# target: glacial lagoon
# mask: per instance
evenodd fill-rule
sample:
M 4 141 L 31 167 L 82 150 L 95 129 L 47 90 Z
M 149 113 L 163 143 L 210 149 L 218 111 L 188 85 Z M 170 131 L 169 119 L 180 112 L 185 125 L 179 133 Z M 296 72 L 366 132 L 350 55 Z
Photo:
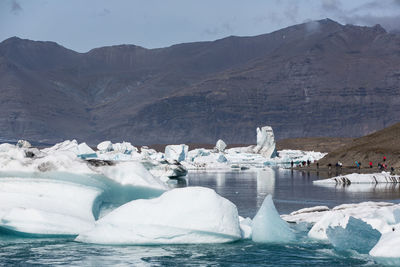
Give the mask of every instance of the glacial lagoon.
M 0 234 L 0 266 L 19 265 L 46 265 L 57 266 L 61 265 L 76 266 L 124 266 L 128 265 L 145 266 L 243 266 L 251 265 L 264 266 L 302 266 L 306 265 L 323 266 L 347 266 L 351 265 L 366 266 L 378 265 L 370 256 L 347 252 L 338 252 L 330 244 L 311 240 L 307 236 L 308 228 L 302 225 L 291 225 L 296 231 L 296 242 L 291 244 L 259 244 L 246 240 L 225 244 L 138 246 L 117 246 L 88 244 L 75 242 L 73 238 L 34 238 L 14 236 L 4 232 Z M 370 184 L 343 186 L 316 186 L 311 182 L 319 178 L 314 174 L 304 171 L 293 171 L 285 169 L 271 169 L 267 168 L 263 170 L 231 171 L 191 171 L 185 179 L 176 180 L 176 187 L 190 186 L 202 186 L 215 189 L 217 193 L 235 203 L 241 216 L 253 218 L 268 193 L 272 195 L 276 207 L 280 214 L 286 214 L 299 209 L 307 207 L 325 205 L 331 207 L 344 203 L 354 203 L 366 201 L 385 201 L 398 203 L 399 185 L 393 184 Z

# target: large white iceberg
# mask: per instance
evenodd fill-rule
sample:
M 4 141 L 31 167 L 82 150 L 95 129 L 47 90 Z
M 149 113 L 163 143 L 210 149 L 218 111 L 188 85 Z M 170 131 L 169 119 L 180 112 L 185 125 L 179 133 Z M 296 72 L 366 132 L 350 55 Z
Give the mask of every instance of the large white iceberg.
M 55 180 L 31 178 L 14 178 L 0 178 L 0 227 L 9 231 L 26 234 L 35 235 L 77 235 L 81 232 L 92 228 L 95 219 L 93 213 L 93 208 L 96 204 L 96 200 L 102 192 L 99 188 L 90 187 L 78 184 Z
M 168 160 L 175 160 L 179 162 L 183 161 L 186 159 L 188 152 L 188 146 L 184 144 L 180 144 L 182 145 L 167 145 L 165 148 L 165 158 Z
M 261 128 L 258 127 L 256 130 L 257 134 L 257 144 L 255 148 L 254 147 L 254 152 L 260 154 L 266 158 L 271 158 L 276 156 L 276 151 L 274 135 L 273 131 L 271 126 L 265 126 Z
M 148 200 L 136 200 L 128 203 L 118 208 L 99 220 L 93 229 L 78 236 L 76 240 L 82 242 L 106 244 L 173 244 L 196 243 L 219 243 L 235 241 L 241 238 L 241 233 L 239 225 L 239 219 L 236 206 L 231 202 L 215 193 L 215 191 L 207 188 L 197 187 L 188 187 L 169 191 L 157 198 Z
M 224 152 L 225 149 L 227 145 L 226 144 L 223 140 L 219 139 L 216 144 L 215 149 L 219 152 Z
M 289 227 L 288 223 L 282 220 L 273 203 L 271 195 L 268 195 L 264 200 L 262 205 L 254 218 L 252 222 L 252 239 L 254 242 L 267 243 L 285 243 L 293 241 L 295 237 L 293 230 Z

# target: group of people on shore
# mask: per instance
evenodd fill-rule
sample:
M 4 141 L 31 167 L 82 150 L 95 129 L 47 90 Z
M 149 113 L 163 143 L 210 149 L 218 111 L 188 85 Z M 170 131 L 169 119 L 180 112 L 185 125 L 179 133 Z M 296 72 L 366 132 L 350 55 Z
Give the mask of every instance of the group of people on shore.
M 387 171 L 389 167 L 386 161 L 387 160 L 386 156 L 383 156 L 383 163 L 379 162 L 377 166 L 380 171 Z M 300 162 L 297 166 L 294 166 L 295 162 L 291 161 L 291 168 L 295 167 L 299 167 L 301 168 L 306 167 L 310 167 L 311 163 L 310 159 L 306 161 L 304 161 Z M 337 170 L 338 169 L 342 169 L 343 165 L 341 161 L 338 161 L 335 166 Z M 355 161 L 355 164 L 356 168 L 361 169 L 361 165 L 362 165 L 361 161 Z M 371 161 L 369 161 L 369 168 L 373 169 L 373 162 Z M 394 174 L 395 170 L 394 167 L 391 167 L 390 170 L 391 174 Z M 327 166 L 330 171 L 332 167 L 332 165 L 330 162 Z M 319 163 L 315 161 L 316 163 L 316 168 L 319 169 Z

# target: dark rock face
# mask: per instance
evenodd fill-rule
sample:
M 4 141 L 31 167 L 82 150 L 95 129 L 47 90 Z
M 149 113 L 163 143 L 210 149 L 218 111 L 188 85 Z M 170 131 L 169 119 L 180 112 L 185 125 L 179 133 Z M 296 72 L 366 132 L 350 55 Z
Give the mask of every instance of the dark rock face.
M 378 25 L 373 27 L 344 26 L 327 19 L 289 27 L 269 34 L 252 37 L 230 37 L 215 41 L 182 44 L 160 49 L 147 49 L 132 45 L 123 45 L 93 49 L 87 53 L 77 53 L 51 42 L 37 42 L 15 38 L 7 39 L 0 44 L 0 139 L 24 139 L 46 142 L 55 142 L 68 138 L 77 138 L 92 144 L 105 139 L 130 141 L 136 144 L 169 143 L 213 143 L 220 138 L 229 143 L 256 143 L 255 130 L 257 126 L 272 125 L 277 139 L 312 136 L 327 136 L 350 137 L 361 136 L 382 128 L 400 120 L 400 35 L 388 33 Z

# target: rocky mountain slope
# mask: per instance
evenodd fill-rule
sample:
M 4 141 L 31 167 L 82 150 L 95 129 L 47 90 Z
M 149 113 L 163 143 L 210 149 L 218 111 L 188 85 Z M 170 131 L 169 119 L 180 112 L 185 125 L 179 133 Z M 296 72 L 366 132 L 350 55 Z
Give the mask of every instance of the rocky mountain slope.
M 355 161 L 361 162 L 363 168 L 367 168 L 370 161 L 373 163 L 374 171 L 378 163 L 383 163 L 383 156 L 387 158 L 385 163 L 390 167 L 400 168 L 400 122 L 384 129 L 363 137 L 354 139 L 353 141 L 329 153 L 319 161 L 320 166 L 325 166 L 330 163 L 334 166 L 340 160 L 344 166 L 355 166 Z
M 221 137 L 228 143 L 255 143 L 255 127 L 270 124 L 274 129 L 276 138 L 323 136 L 352 137 L 360 136 L 385 127 L 400 120 L 400 36 L 388 33 L 378 25 L 374 27 L 362 27 L 340 24 L 328 19 L 293 26 L 268 34 L 252 37 L 229 37 L 211 42 L 186 43 L 158 49 L 147 49 L 132 45 L 123 45 L 98 48 L 85 53 L 78 53 L 51 42 L 41 42 L 11 38 L 0 42 L 0 139 L 17 139 L 22 138 L 50 143 L 73 137 L 93 143 L 105 139 L 130 141 L 135 144 L 188 143 L 213 143 Z

